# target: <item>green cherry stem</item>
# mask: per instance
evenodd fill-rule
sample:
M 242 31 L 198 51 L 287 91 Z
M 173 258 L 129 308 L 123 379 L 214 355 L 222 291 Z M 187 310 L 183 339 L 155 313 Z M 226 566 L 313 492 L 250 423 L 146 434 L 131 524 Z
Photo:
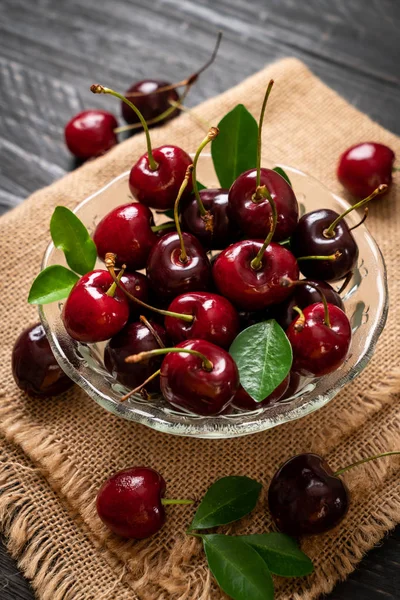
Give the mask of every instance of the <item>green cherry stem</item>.
M 125 395 L 120 398 L 120 403 L 124 402 L 136 393 L 140 392 L 147 384 L 160 375 L 160 369 L 159 369 L 149 376 L 145 381 Z
M 265 185 L 257 188 L 256 193 L 260 193 L 262 197 L 267 199 L 271 207 L 272 214 L 270 220 L 270 230 L 262 246 L 258 252 L 255 258 L 251 261 L 250 265 L 253 270 L 258 270 L 261 266 L 263 256 L 265 251 L 267 247 L 271 242 L 275 231 L 278 217 L 277 212 L 276 205 L 269 192 Z
M 216 127 L 211 127 L 206 136 L 201 143 L 198 148 L 194 157 L 193 162 L 192 180 L 193 186 L 193 190 L 201 217 L 206 218 L 212 218 L 208 210 L 207 212 L 200 197 L 198 188 L 197 179 L 197 165 L 199 157 L 201 153 L 205 146 L 217 137 L 219 133 L 219 129 Z
M 162 497 L 161 502 L 164 506 L 171 505 L 191 505 L 195 503 L 195 501 L 191 499 L 169 499 L 163 498 Z
M 325 294 L 322 291 L 318 286 L 312 283 L 307 280 L 300 280 L 294 281 L 287 277 L 283 277 L 280 281 L 280 285 L 283 287 L 290 287 L 302 285 L 307 285 L 317 291 L 319 294 L 324 307 L 324 322 L 327 327 L 331 328 L 330 316 L 329 314 L 328 305 Z
M 363 459 L 362 459 L 343 468 L 339 470 L 334 473 L 335 476 L 338 476 L 349 470 L 353 468 L 374 460 L 384 457 L 386 457 L 396 455 L 400 455 L 400 451 L 392 451 L 388 452 L 376 455 Z
M 145 316 L 141 315 L 140 315 L 139 319 L 142 324 L 146 326 L 157 342 L 160 347 L 164 349 L 165 346 L 160 337 L 152 325 Z
M 154 233 L 158 233 L 156 232 L 160 231 L 171 228 L 171 227 L 175 227 L 175 222 L 173 221 L 169 221 L 158 225 L 152 226 L 151 229 Z
M 179 203 L 182 196 L 187 186 L 193 170 L 193 164 L 189 165 L 186 171 L 184 179 L 180 187 L 174 206 L 174 219 L 177 232 L 179 237 L 181 249 L 179 260 L 183 263 L 186 263 L 188 259 L 183 239 L 179 218 Z
M 300 307 L 294 305 L 293 310 L 299 314 L 299 317 L 294 327 L 295 327 L 296 331 L 300 331 L 304 328 L 305 322 L 305 316 L 303 312 Z
M 191 355 L 196 356 L 202 360 L 202 368 L 206 371 L 210 372 L 213 368 L 213 363 L 203 354 L 197 351 L 192 349 L 171 347 L 169 348 L 164 348 L 156 349 L 140 353 L 126 357 L 125 360 L 126 363 L 137 363 L 154 356 L 163 355 L 170 353 L 186 353 Z
M 340 215 L 334 220 L 328 228 L 324 230 L 323 234 L 326 238 L 330 238 L 334 237 L 335 233 L 335 229 L 339 222 L 354 210 L 362 207 L 369 202 L 374 198 L 379 195 L 384 193 L 388 189 L 388 185 L 384 184 L 381 184 L 366 198 L 355 204 Z
M 267 87 L 262 106 L 259 119 L 258 130 L 257 153 L 257 164 L 256 187 L 258 188 L 260 185 L 261 158 L 262 140 L 262 130 L 265 113 L 267 102 L 273 86 L 274 80 L 271 79 Z M 256 190 L 256 199 L 260 199 L 257 195 L 257 191 Z
M 172 312 L 161 309 L 156 308 L 148 304 L 137 298 L 129 292 L 123 284 L 123 283 L 119 281 L 115 273 L 115 265 L 116 255 L 113 253 L 106 253 L 105 258 L 105 265 L 114 281 L 115 284 L 124 292 L 127 297 L 140 306 L 145 309 L 155 312 L 164 316 L 169 316 L 177 318 L 189 322 L 193 322 L 194 318 L 192 315 Z M 123 265 L 122 269 L 126 269 L 126 265 Z
M 118 283 L 121 279 L 123 275 L 125 269 L 123 268 L 122 268 L 119 273 L 118 275 L 107 291 L 106 294 L 107 295 L 110 297 L 114 297 L 117 287 Z
M 334 254 L 325 256 L 323 255 L 313 255 L 300 257 L 296 258 L 297 261 L 308 260 L 323 260 L 334 261 L 340 258 L 342 255 L 341 251 L 337 250 Z
M 94 93 L 100 93 L 109 94 L 121 100 L 127 104 L 135 113 L 138 117 L 144 130 L 146 137 L 148 160 L 150 168 L 153 171 L 157 170 L 159 166 L 155 160 L 152 153 L 152 149 L 150 136 L 148 127 L 146 121 L 141 113 L 133 103 L 121 94 L 109 88 L 103 86 L 99 84 L 93 84 L 90 89 Z

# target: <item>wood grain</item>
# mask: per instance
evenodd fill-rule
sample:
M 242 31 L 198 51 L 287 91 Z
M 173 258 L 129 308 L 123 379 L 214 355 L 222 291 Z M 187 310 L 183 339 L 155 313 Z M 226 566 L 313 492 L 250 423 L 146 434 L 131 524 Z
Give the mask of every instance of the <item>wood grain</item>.
M 89 90 L 90 83 L 99 82 L 123 91 L 132 81 L 147 77 L 160 77 L 174 81 L 192 72 L 207 59 L 214 44 L 216 31 L 222 28 L 224 36 L 217 62 L 203 75 L 189 98 L 189 104 L 194 105 L 227 89 L 272 61 L 288 55 L 296 56 L 308 64 L 312 70 L 353 104 L 389 129 L 400 134 L 400 35 L 400 0 L 202 0 L 114 0 L 108 3 L 97 0 L 0 0 L 0 213 L 10 209 L 35 190 L 50 183 L 76 165 L 63 144 L 64 123 L 80 109 L 99 106 L 118 113 L 118 107 L 111 98 L 93 96 Z M 369 554 L 348 581 L 337 586 L 328 600 L 372 600 L 400 598 L 400 527 L 381 546 Z M 34 596 L 4 549 L 0 549 L 0 600 L 31 600 Z

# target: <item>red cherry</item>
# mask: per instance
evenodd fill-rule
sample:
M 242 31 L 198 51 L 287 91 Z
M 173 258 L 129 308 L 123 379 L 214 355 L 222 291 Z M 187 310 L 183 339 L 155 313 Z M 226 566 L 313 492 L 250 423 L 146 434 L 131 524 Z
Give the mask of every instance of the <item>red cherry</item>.
M 62 311 L 62 319 L 67 332 L 75 340 L 86 343 L 93 343 L 107 340 L 119 332 L 127 322 L 129 315 L 129 305 L 125 295 L 120 289 L 116 287 L 110 274 L 104 270 L 95 270 L 81 277 L 69 294 Z
M 162 501 L 166 488 L 165 480 L 158 472 L 150 468 L 142 467 L 133 467 L 116 473 L 103 484 L 98 493 L 96 506 L 99 517 L 106 524 L 108 528 L 116 534 L 126 538 L 144 539 L 153 535 L 160 530 L 165 521 L 165 512 Z
M 147 152 L 134 164 L 131 170 L 129 178 L 129 185 L 131 193 L 140 203 L 158 210 L 166 210 L 174 207 L 174 203 L 185 175 L 187 169 L 192 163 L 191 157 L 184 151 L 178 147 L 170 145 L 166 145 L 152 150 L 152 155 L 158 166 L 154 171 L 150 165 Z M 189 194 L 192 188 L 192 183 L 190 179 L 185 192 L 185 195 Z
M 150 209 L 138 203 L 130 203 L 116 208 L 107 214 L 98 224 L 93 237 L 99 257 L 104 260 L 107 253 L 111 252 L 116 254 L 117 265 L 125 264 L 127 268 L 132 270 L 144 268 L 151 249 L 156 243 L 158 238 L 151 228 L 154 223 Z
M 265 250 L 258 269 L 253 268 L 251 264 L 263 246 L 263 241 L 245 240 L 233 244 L 219 254 L 213 266 L 213 275 L 214 281 L 220 293 L 227 298 L 240 309 L 253 311 L 262 309 L 270 305 L 282 302 L 293 292 L 287 288 L 283 288 L 280 284 L 281 278 L 286 276 L 294 280 L 298 279 L 299 272 L 296 260 L 289 250 L 275 243 L 270 243 Z
M 331 304 L 327 305 L 329 314 L 330 326 L 326 322 L 326 316 L 323 303 L 316 303 L 305 308 L 302 315 L 295 319 L 285 332 L 292 346 L 293 354 L 293 363 L 292 370 L 306 377 L 326 375 L 336 370 L 344 362 L 349 350 L 351 339 L 351 328 L 349 320 L 341 309 Z
M 176 343 L 189 339 L 203 339 L 225 348 L 229 347 L 239 331 L 239 319 L 237 311 L 227 299 L 216 294 L 204 292 L 194 292 L 181 295 L 174 299 L 167 310 L 177 313 L 193 315 L 194 319 L 191 323 L 168 315 L 165 319 L 165 327 L 171 339 Z
M 290 375 L 287 375 L 285 379 L 278 385 L 276 389 L 263 400 L 261 402 L 257 402 L 246 392 L 242 386 L 240 386 L 232 402 L 232 405 L 237 408 L 244 410 L 255 410 L 262 406 L 270 406 L 278 402 L 286 392 L 289 386 Z
M 73 385 L 73 381 L 66 375 L 57 362 L 54 356 L 44 330 L 41 324 L 37 323 L 23 331 L 17 339 L 14 345 L 12 353 L 12 371 L 15 382 L 19 388 L 34 397 L 48 397 L 55 396 L 62 393 L 68 389 Z
M 118 123 L 115 117 L 111 113 L 101 110 L 87 110 L 76 115 L 65 125 L 65 140 L 68 148 L 72 154 L 78 158 L 83 160 L 101 155 L 117 144 L 118 140 L 114 129 L 118 127 Z
M 129 272 L 125 271 L 120 281 L 128 292 L 141 301 L 147 303 L 149 298 L 149 282 L 146 276 L 137 272 Z M 138 304 L 128 298 L 130 309 L 130 319 L 137 318 L 144 312 Z
M 125 96 L 132 101 L 141 113 L 146 121 L 150 121 L 167 111 L 171 106 L 171 102 L 179 102 L 179 95 L 175 89 L 157 93 L 157 90 L 166 86 L 170 85 L 168 82 L 148 79 L 133 83 L 125 93 Z M 130 124 L 140 123 L 138 116 L 125 102 L 121 102 L 121 107 L 122 115 L 125 121 Z M 166 117 L 162 122 L 170 120 L 178 115 L 179 111 L 175 110 Z M 130 97 L 130 94 L 138 94 L 143 94 Z M 157 125 L 162 123 L 158 121 Z
M 340 157 L 337 169 L 337 176 L 342 185 L 354 196 L 362 198 L 368 196 L 381 184 L 391 185 L 393 166 L 395 159 L 395 154 L 390 148 L 382 144 L 374 142 L 365 142 L 353 146 L 347 149 Z

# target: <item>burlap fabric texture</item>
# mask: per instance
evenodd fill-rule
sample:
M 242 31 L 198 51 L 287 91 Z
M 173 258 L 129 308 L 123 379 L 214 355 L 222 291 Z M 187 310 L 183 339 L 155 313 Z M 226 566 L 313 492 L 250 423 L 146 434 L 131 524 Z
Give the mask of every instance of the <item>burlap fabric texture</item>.
M 53 208 L 59 203 L 72 207 L 129 167 L 145 150 L 144 137 L 139 135 L 38 193 L 0 220 L 0 249 L 11 268 L 4 271 L 1 286 L 1 392 L 0 399 L 2 444 L 0 517 L 10 548 L 42 600 L 136 599 L 143 600 L 217 600 L 223 597 L 207 571 L 200 541 L 183 535 L 194 509 L 185 507 L 168 507 L 168 521 L 158 536 L 142 542 L 123 541 L 108 532 L 95 515 L 95 492 L 103 480 L 118 469 L 140 464 L 157 468 L 167 480 L 169 497 L 201 496 L 212 481 L 228 474 L 246 474 L 267 484 L 277 466 L 296 452 L 312 451 L 324 454 L 333 467 L 339 467 L 367 455 L 399 448 L 400 324 L 393 309 L 377 351 L 366 371 L 324 408 L 303 419 L 254 436 L 227 440 L 197 440 L 164 435 L 109 415 L 76 387 L 63 397 L 45 401 L 29 399 L 16 388 L 10 372 L 10 352 L 18 332 L 37 319 L 37 311 L 26 303 L 27 293 L 49 239 L 48 225 Z M 264 135 L 264 151 L 273 158 L 309 172 L 334 191 L 343 193 L 334 173 L 338 156 L 346 147 L 359 141 L 374 140 L 387 144 L 400 156 L 400 140 L 367 118 L 325 86 L 297 61 L 290 58 L 272 65 L 222 95 L 199 106 L 195 112 L 214 124 L 237 103 L 243 102 L 253 114 L 258 115 L 265 87 L 272 76 L 277 82 L 268 107 Z M 311 600 L 330 590 L 338 580 L 346 578 L 366 552 L 400 521 L 399 461 L 384 459 L 349 473 L 346 478 L 353 495 L 349 516 L 335 532 L 303 541 L 303 547 L 315 561 L 315 575 L 297 580 L 275 580 L 278 600 Z M 397 185 L 388 196 L 373 205 L 368 225 L 380 245 L 387 263 L 392 308 L 400 305 L 398 278 L 400 273 L 400 206 Z M 166 127 L 152 132 L 154 145 L 169 141 L 193 152 L 205 133 L 190 115 L 184 115 Z M 230 528 L 239 533 L 268 531 L 271 525 L 264 494 L 251 517 Z

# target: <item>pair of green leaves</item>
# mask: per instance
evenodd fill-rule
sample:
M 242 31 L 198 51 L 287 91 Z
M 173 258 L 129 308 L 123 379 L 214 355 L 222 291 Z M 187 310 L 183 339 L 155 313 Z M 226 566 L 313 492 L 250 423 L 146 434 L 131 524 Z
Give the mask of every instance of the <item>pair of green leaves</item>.
M 238 176 L 247 170 L 254 169 L 257 163 L 258 130 L 258 126 L 257 122 L 243 104 L 239 104 L 221 119 L 218 125 L 219 135 L 212 141 L 211 150 L 212 157 L 215 170 L 222 188 L 229 188 Z M 291 185 L 290 179 L 281 167 L 275 167 L 274 170 L 284 178 Z
M 34 281 L 29 292 L 28 302 L 32 304 L 44 304 L 65 299 L 79 278 L 78 274 L 83 275 L 94 269 L 97 256 L 96 247 L 86 228 L 76 215 L 66 207 L 58 206 L 54 211 L 50 224 L 51 236 L 55 247 L 63 251 L 70 269 L 60 265 L 52 265 L 41 271 Z
M 246 536 L 232 536 L 217 534 L 209 534 L 191 533 L 202 539 L 209 567 L 221 589 L 234 600 L 266 600 L 274 598 L 274 588 L 271 574 L 287 577 L 305 576 L 313 571 L 312 562 L 299 548 L 293 539 L 284 534 L 272 532 L 267 534 L 257 534 Z M 234 522 L 250 513 L 255 507 L 262 487 L 259 482 L 244 476 L 235 476 L 221 478 L 209 488 L 197 510 L 190 527 L 189 531 L 207 529 Z

